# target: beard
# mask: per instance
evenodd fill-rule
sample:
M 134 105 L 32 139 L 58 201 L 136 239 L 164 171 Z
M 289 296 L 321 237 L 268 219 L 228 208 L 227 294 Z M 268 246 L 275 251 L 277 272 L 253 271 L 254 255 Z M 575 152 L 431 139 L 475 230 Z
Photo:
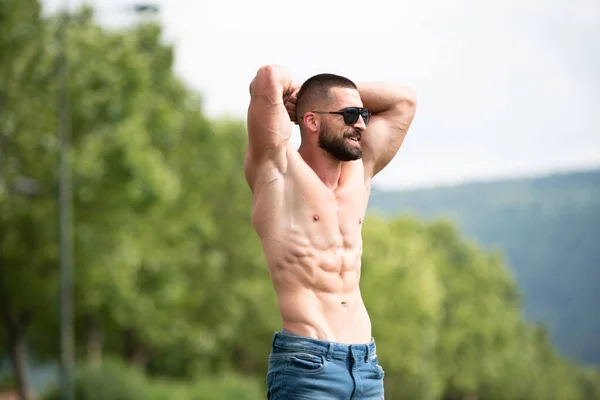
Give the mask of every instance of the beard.
M 320 128 L 318 143 L 320 147 L 337 159 L 344 162 L 357 160 L 362 158 L 362 148 L 360 146 L 355 146 L 348 143 L 347 138 L 353 136 L 361 136 L 361 132 L 357 130 L 353 130 L 341 136 L 338 136 L 332 133 L 328 126 L 324 124 Z

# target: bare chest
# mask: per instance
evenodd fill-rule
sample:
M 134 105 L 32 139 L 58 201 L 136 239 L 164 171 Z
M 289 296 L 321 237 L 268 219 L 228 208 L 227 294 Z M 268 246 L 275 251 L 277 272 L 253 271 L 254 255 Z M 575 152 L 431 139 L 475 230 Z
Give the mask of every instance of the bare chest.
M 340 187 L 333 191 L 324 186 L 320 180 L 308 173 L 294 178 L 287 187 L 286 215 L 282 218 L 287 221 L 286 225 L 290 238 L 303 239 L 316 249 L 325 249 L 335 248 L 347 250 L 361 246 L 361 231 L 365 209 L 365 188 L 361 175 L 350 176 L 342 183 Z

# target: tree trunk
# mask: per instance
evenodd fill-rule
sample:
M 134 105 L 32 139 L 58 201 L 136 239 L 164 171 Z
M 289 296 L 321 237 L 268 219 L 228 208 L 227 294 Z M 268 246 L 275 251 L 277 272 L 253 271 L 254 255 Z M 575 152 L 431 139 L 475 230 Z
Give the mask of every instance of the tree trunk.
M 32 400 L 32 395 L 30 391 L 27 369 L 27 349 L 25 335 L 26 324 L 14 316 L 11 312 L 8 300 L 3 296 L 1 303 L 1 315 L 5 328 L 7 344 L 13 369 L 13 374 L 19 395 L 20 400 Z
M 137 346 L 134 351 L 133 353 L 129 358 L 129 363 L 133 366 L 137 367 L 141 369 L 145 369 L 147 365 L 148 361 L 148 354 L 146 350 L 141 347 Z
M 144 369 L 146 368 L 148 360 L 148 353 L 144 347 L 140 343 L 137 339 L 135 333 L 131 329 L 123 331 L 123 352 L 124 358 L 128 361 L 130 365 Z
M 16 379 L 17 387 L 20 398 L 20 400 L 32 400 L 32 395 L 30 391 L 27 369 L 27 349 L 24 335 L 22 330 L 17 327 L 13 332 L 9 332 L 9 343 L 14 375 Z M 10 327 L 9 331 L 13 329 Z
M 102 362 L 102 332 L 99 325 L 96 317 L 92 316 L 88 316 L 86 319 L 86 342 L 85 347 L 86 353 L 86 357 L 89 363 L 93 364 L 98 365 Z

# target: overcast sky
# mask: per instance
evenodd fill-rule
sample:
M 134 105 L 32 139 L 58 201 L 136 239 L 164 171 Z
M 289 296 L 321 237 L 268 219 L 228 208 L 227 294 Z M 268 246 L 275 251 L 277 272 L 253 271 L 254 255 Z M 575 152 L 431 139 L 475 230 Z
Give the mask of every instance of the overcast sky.
M 206 113 L 212 116 L 228 114 L 244 118 L 248 102 L 248 85 L 259 66 L 270 63 L 282 64 L 299 83 L 316 73 L 331 72 L 342 74 L 356 81 L 379 80 L 400 83 L 413 87 L 419 95 L 417 114 L 404 144 L 396 158 L 376 179 L 377 185 L 391 187 L 427 186 L 477 179 L 533 174 L 600 165 L 600 129 L 597 117 L 600 113 L 600 0 L 508 0 L 340 1 L 308 0 L 287 2 L 271 0 L 234 1 L 154 0 L 161 8 L 160 20 L 165 28 L 165 38 L 176 47 L 176 72 L 204 96 Z M 128 0 L 87 0 L 96 7 L 99 21 L 109 24 L 129 23 L 133 18 L 126 8 Z M 47 10 L 55 9 L 63 0 L 45 0 Z M 80 5 L 83 0 L 68 0 L 71 6 Z M 300 139 L 296 128 L 295 143 Z

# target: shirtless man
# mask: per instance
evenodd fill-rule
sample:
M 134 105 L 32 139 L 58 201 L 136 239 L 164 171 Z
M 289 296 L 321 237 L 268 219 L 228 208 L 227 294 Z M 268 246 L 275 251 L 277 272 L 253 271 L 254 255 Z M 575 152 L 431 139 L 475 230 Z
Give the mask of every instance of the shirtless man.
M 384 372 L 378 361 L 369 317 L 361 296 L 360 287 L 362 244 L 361 229 L 370 191 L 372 178 L 390 162 L 400 148 L 415 114 L 416 100 L 413 90 L 400 86 L 380 83 L 355 84 L 346 78 L 331 74 L 322 74 L 312 77 L 299 87 L 281 66 L 268 65 L 259 69 L 250 86 L 251 99 L 248 110 L 248 144 L 245 161 L 245 176 L 253 194 L 252 223 L 261 241 L 269 273 L 277 295 L 283 329 L 274 334 L 268 367 L 267 380 L 268 399 L 380 399 L 384 397 L 383 380 Z M 301 132 L 301 144 L 297 150 L 291 145 L 292 122 L 298 124 Z

